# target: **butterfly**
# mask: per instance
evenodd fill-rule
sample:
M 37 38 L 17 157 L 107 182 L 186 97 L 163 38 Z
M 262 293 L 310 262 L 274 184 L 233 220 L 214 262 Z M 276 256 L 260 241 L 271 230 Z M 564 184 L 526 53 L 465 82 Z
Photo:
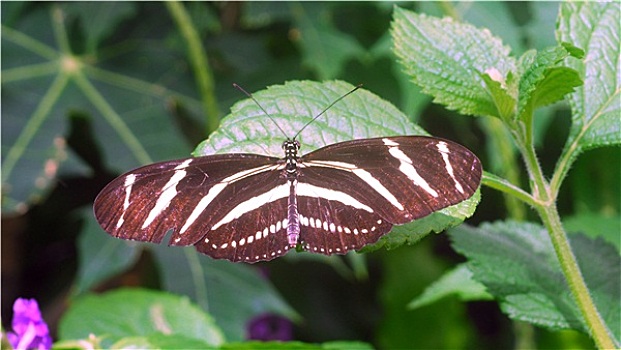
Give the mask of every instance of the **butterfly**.
M 106 232 L 119 238 L 160 243 L 171 229 L 170 245 L 194 245 L 198 251 L 213 258 L 252 263 L 274 259 L 297 247 L 315 253 L 328 255 L 345 253 L 375 242 L 395 225 L 405 224 L 470 198 L 480 186 L 482 167 L 476 155 L 463 146 L 449 140 L 425 136 L 396 136 L 360 139 L 331 144 L 301 156 L 299 155 L 300 143 L 297 138 L 304 128 L 343 98 L 357 90 L 360 85 L 336 100 L 310 121 L 294 137 L 283 140 L 283 158 L 247 153 L 219 154 L 160 162 L 144 166 L 123 174 L 108 184 L 97 196 L 94 205 L 95 218 Z M 251 94 L 237 87 L 257 103 L 267 116 L 271 117 Z

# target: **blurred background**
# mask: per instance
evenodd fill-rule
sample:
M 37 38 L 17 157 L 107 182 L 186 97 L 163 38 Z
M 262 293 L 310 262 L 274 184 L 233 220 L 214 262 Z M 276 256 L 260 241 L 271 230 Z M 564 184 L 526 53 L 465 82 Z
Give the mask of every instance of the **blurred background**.
M 460 142 L 475 152 L 483 162 L 485 170 L 503 175 L 503 160 L 484 137 L 490 126 L 481 120 L 458 115 L 435 104 L 402 74 L 389 39 L 394 2 L 189 2 L 182 5 L 190 16 L 182 19 L 168 4 L 149 2 L 2 2 L 2 327 L 10 327 L 12 302 L 18 297 L 37 298 L 53 332 L 72 299 L 89 291 L 100 292 L 127 285 L 169 290 L 171 275 L 190 275 L 190 271 L 180 248 L 158 253 L 109 238 L 92 218 L 92 202 L 100 189 L 118 174 L 152 161 L 186 157 L 212 130 L 233 104 L 245 97 L 231 85 L 236 82 L 250 92 L 292 80 L 340 80 L 358 84 L 392 103 L 431 134 Z M 229 277 L 250 274 L 266 285 L 254 294 L 223 299 L 213 312 L 217 322 L 227 312 L 241 315 L 226 332 L 228 338 L 241 340 L 252 336 L 253 322 L 264 321 L 267 328 L 283 329 L 288 338 L 312 343 L 333 340 L 362 340 L 380 348 L 515 348 L 522 341 L 543 348 L 591 348 L 589 337 L 574 331 L 552 332 L 509 320 L 494 301 L 462 302 L 454 297 L 411 311 L 407 304 L 463 258 L 452 250 L 446 234 L 431 235 L 414 246 L 350 257 L 310 257 L 299 254 L 256 265 L 235 265 L 231 273 L 216 276 L 225 286 L 213 286 L 222 294 L 245 287 Z M 397 4 L 402 7 L 435 16 L 447 16 L 489 29 L 519 56 L 527 50 L 553 45 L 558 2 L 426 2 Z M 619 153 L 600 148 L 580 158 L 567 178 L 559 203 L 561 213 L 618 208 L 619 172 L 607 171 L 609 164 L 619 164 Z M 538 150 L 544 170 L 551 172 L 566 138 L 571 116 L 565 103 L 539 110 L 536 121 Z M 482 187 L 482 200 L 470 224 L 510 217 L 517 219 L 536 218 L 528 209 L 505 201 L 499 193 Z M 207 56 L 203 67 L 192 67 L 185 25 L 195 30 Z M 178 286 L 174 292 L 197 299 L 195 286 Z M 114 259 L 101 259 L 102 248 L 117 247 Z M 510 175 L 526 187 L 524 173 Z M 199 68 L 211 79 L 206 82 L 197 78 Z M 602 193 L 592 193 L 594 181 L 601 184 Z M 208 257 L 201 256 L 199 264 L 213 264 Z M 244 303 L 244 312 L 234 311 Z M 162 254 L 178 255 L 163 259 Z

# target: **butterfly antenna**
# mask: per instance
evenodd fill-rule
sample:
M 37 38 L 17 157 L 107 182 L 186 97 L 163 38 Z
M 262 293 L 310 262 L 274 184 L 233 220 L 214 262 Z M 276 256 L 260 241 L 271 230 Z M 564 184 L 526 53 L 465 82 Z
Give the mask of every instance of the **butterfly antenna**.
M 288 138 L 287 134 L 284 131 L 274 119 L 261 105 L 253 96 L 252 94 L 248 92 L 236 83 L 233 83 L 233 87 L 234 87 L 243 93 L 248 97 L 253 100 L 258 107 L 262 110 L 277 127 L 286 138 Z
M 329 109 L 334 105 L 344 98 L 351 94 L 363 86 L 363 84 L 357 84 L 352 90 L 341 96 L 329 105 L 317 115 L 303 126 L 295 135 L 293 138 L 295 140 L 298 136 L 303 130 L 317 119 L 320 117 Z

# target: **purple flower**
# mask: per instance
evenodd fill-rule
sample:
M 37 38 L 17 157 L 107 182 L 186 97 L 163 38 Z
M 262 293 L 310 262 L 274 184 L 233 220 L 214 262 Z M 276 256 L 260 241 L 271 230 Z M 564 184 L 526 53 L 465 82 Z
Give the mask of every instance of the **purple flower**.
M 41 350 L 50 349 L 52 345 L 52 340 L 49 334 L 48 326 L 42 318 L 38 305 L 35 299 L 28 299 L 18 298 L 13 305 L 13 311 L 14 311 L 12 323 L 13 332 L 7 332 L 7 338 L 12 347 L 17 350 L 28 349 L 36 349 Z
M 273 340 L 288 341 L 293 339 L 293 327 L 291 322 L 284 317 L 272 314 L 263 314 L 251 320 L 247 328 L 247 339 L 252 340 L 257 340 L 268 341 Z

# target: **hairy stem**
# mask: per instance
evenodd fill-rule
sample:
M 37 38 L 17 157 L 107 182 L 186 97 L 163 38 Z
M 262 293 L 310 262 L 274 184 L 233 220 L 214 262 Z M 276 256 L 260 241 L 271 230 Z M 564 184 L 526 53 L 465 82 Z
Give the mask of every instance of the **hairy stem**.
M 548 231 L 564 274 L 567 280 L 570 289 L 586 322 L 592 336 L 598 348 L 603 349 L 610 349 L 617 348 L 614 343 L 606 326 L 592 299 L 569 243 L 568 238 L 562 226 L 555 203 L 537 207 L 537 210 L 544 224 Z
M 615 345 L 605 324 L 592 299 L 588 288 L 578 265 L 576 258 L 571 249 L 568 238 L 562 226 L 556 205 L 556 192 L 552 193 L 549 185 L 545 179 L 541 168 L 537 160 L 532 140 L 521 135 L 517 135 L 518 146 L 524 158 L 531 181 L 532 190 L 535 201 L 534 207 L 537 211 L 549 234 L 557 256 L 571 292 L 584 318 L 597 347 L 604 349 L 615 348 Z

